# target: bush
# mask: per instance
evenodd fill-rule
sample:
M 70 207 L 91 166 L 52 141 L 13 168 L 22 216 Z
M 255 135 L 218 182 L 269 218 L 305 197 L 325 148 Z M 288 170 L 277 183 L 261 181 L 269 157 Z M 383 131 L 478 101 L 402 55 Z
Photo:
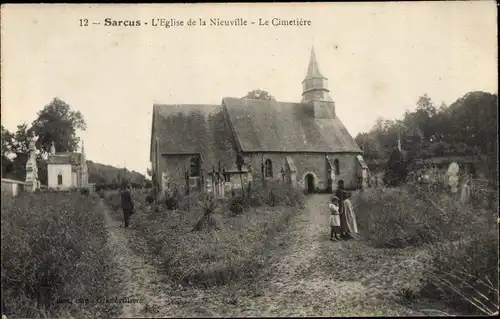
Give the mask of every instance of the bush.
M 383 183 L 392 186 L 396 186 L 402 184 L 406 179 L 408 172 L 407 164 L 403 153 L 397 149 L 394 149 L 390 155 L 389 159 L 386 166 Z
M 145 199 L 146 203 L 151 204 L 153 204 L 155 200 L 153 195 L 149 194 L 150 195 L 147 195 Z
M 113 292 L 105 284 L 111 274 L 110 270 L 113 266 L 107 246 L 107 235 L 102 214 L 94 210 L 96 201 L 76 193 L 22 193 L 14 198 L 2 198 L 1 233 L 2 246 L 1 253 L 2 260 L 1 271 L 3 313 L 17 317 L 31 317 L 54 316 L 65 311 L 76 317 L 82 316 L 83 305 L 57 303 L 58 299 L 68 298 L 72 299 L 87 298 L 91 296 L 109 296 Z M 95 308 L 91 310 L 97 315 L 99 310 Z
M 420 246 L 428 250 L 432 262 L 426 266 L 426 284 L 420 292 L 421 296 L 443 301 L 459 310 L 485 314 L 489 311 L 498 311 L 498 291 L 498 230 L 496 226 L 497 213 L 495 209 L 487 210 L 479 207 L 462 205 L 457 199 L 443 192 L 434 193 L 426 189 L 422 189 L 417 186 L 392 189 L 386 191 L 372 190 L 361 193 L 354 204 L 359 228 L 369 244 L 379 247 L 404 248 L 410 246 Z
M 235 216 L 226 212 L 225 208 L 228 202 L 215 199 L 200 201 L 201 194 L 193 193 L 189 196 L 190 210 L 185 210 L 188 197 L 182 197 L 178 211 L 140 213 L 136 214 L 132 228 L 137 229 L 146 240 L 151 254 L 159 264 L 172 279 L 180 284 L 207 287 L 217 285 L 223 285 L 235 280 L 246 278 L 254 278 L 266 262 L 265 249 L 275 235 L 285 227 L 289 220 L 298 210 L 286 208 L 263 209 L 259 208 L 249 209 L 246 213 Z M 216 222 L 216 231 L 193 231 L 198 222 L 208 215 L 212 216 Z
M 444 301 L 449 305 L 460 311 L 468 314 L 491 315 L 498 309 L 498 231 L 490 230 L 464 236 L 463 240 L 441 242 L 431 246 L 430 249 L 433 262 L 428 274 L 427 283 L 421 292 L 423 296 Z
M 233 215 L 238 215 L 242 213 L 244 211 L 248 201 L 247 202 L 246 197 L 243 196 L 239 194 L 237 195 L 233 195 L 229 201 L 229 211 L 233 213 Z
M 168 210 L 178 209 L 179 204 L 178 202 L 179 194 L 176 188 L 174 191 L 167 191 L 165 195 L 165 204 Z
M 292 185 L 274 181 L 268 181 L 262 186 L 254 186 L 248 195 L 246 194 L 249 199 L 248 205 L 252 207 L 267 206 L 280 206 L 303 207 L 305 199 L 303 192 L 300 189 L 292 187 Z

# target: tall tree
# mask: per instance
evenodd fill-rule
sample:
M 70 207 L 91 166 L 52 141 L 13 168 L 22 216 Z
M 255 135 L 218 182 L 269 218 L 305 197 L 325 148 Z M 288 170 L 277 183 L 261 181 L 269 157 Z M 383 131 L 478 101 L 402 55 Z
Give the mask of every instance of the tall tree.
M 17 126 L 17 131 L 13 134 L 2 126 L 2 173 L 9 177 L 20 180 L 24 180 L 25 176 L 25 167 L 29 154 L 29 146 L 31 138 L 32 129 L 26 124 L 24 123 Z M 9 156 L 14 155 L 14 159 L 10 160 Z
M 268 100 L 270 100 L 275 101 L 275 100 L 274 96 L 273 96 L 266 91 L 260 89 L 256 89 L 247 93 L 247 95 L 243 97 L 249 99 Z
M 42 110 L 38 112 L 38 117 L 33 123 L 33 128 L 35 132 L 39 137 L 37 143 L 37 147 L 45 154 L 49 152 L 52 142 L 54 142 L 57 150 L 60 152 L 73 152 L 77 150 L 79 139 L 76 134 L 78 130 L 86 131 L 86 123 L 82 114 L 78 111 L 73 111 L 68 104 L 58 98 L 54 98 L 51 103 L 45 106 Z
M 11 152 L 14 135 L 2 125 L 1 126 L 1 146 L 2 158 L 9 156 Z

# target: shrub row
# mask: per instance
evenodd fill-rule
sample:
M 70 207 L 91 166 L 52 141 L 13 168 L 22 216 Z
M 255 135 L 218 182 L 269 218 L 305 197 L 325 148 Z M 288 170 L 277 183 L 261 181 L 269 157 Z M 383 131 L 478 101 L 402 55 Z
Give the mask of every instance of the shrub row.
M 428 250 L 433 263 L 427 265 L 426 276 L 427 283 L 420 292 L 422 296 L 443 301 L 461 311 L 485 314 L 494 310 L 498 312 L 498 232 L 496 220 L 496 209 L 489 210 L 479 207 L 461 204 L 456 197 L 452 197 L 443 192 L 434 193 L 426 189 L 413 187 L 400 189 L 373 190 L 362 192 L 355 202 L 355 209 L 359 227 L 363 235 L 372 246 L 379 247 L 403 248 L 410 246 L 421 246 Z
M 236 215 L 241 213 L 251 207 L 259 207 L 268 206 L 272 207 L 279 206 L 286 206 L 299 208 L 303 208 L 305 195 L 300 189 L 295 188 L 288 184 L 272 181 L 263 184 L 256 185 L 252 188 L 243 192 L 239 189 L 233 192 L 230 199 L 228 201 L 228 210 Z
M 77 193 L 22 193 L 15 198 L 2 196 L 1 235 L 1 262 L 2 303 L 3 313 L 9 316 L 29 318 L 51 316 L 68 315 L 81 317 L 86 315 L 99 316 L 105 312 L 109 315 L 111 310 L 105 306 L 61 303 L 61 300 L 93 299 L 98 296 L 107 297 L 113 293 L 110 287 L 106 285 L 110 278 L 113 266 L 107 246 L 107 235 L 102 214 L 95 210 L 95 197 Z
M 133 216 L 132 226 L 146 241 L 151 254 L 166 273 L 177 283 L 205 287 L 224 284 L 244 278 L 253 278 L 266 263 L 265 249 L 276 235 L 285 227 L 290 219 L 303 204 L 304 194 L 299 191 L 279 183 L 268 183 L 265 187 L 247 192 L 244 197 L 240 192 L 228 193 L 226 199 L 212 199 L 208 204 L 204 194 L 192 192 L 189 196 L 182 194 L 176 196 L 175 210 L 167 210 L 167 200 L 172 201 L 172 197 L 165 197 L 165 203 L 158 209 L 150 209 L 151 205 L 146 201 L 147 193 L 132 192 L 138 213 Z M 217 225 L 216 230 L 194 231 L 200 220 L 207 217 L 207 209 Z M 105 198 L 112 209 L 119 210 L 119 197 L 117 193 L 108 193 Z M 235 215 L 234 208 L 238 201 L 242 201 L 242 210 Z
M 214 217 L 219 227 L 219 231 L 193 231 L 193 226 L 203 217 L 203 213 L 197 204 L 189 211 L 180 210 L 164 212 L 158 212 L 152 211 L 146 214 L 136 214 L 132 227 L 138 230 L 147 241 L 151 252 L 158 260 L 160 265 L 173 280 L 181 284 L 205 286 L 222 285 L 231 281 L 255 276 L 265 263 L 266 259 L 263 254 L 263 248 L 284 226 L 296 210 L 292 209 L 276 208 L 274 210 L 254 209 L 234 217 L 226 211 L 216 211 Z

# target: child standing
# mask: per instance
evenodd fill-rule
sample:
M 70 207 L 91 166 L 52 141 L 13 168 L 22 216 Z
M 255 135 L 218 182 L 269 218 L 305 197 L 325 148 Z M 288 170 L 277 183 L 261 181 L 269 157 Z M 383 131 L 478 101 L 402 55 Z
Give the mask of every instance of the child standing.
M 341 239 L 337 236 L 341 234 L 340 223 L 339 202 L 339 198 L 335 196 L 333 196 L 329 205 L 329 209 L 331 213 L 330 216 L 329 223 L 331 228 L 330 239 L 330 240 L 334 240 L 334 238 L 338 240 Z

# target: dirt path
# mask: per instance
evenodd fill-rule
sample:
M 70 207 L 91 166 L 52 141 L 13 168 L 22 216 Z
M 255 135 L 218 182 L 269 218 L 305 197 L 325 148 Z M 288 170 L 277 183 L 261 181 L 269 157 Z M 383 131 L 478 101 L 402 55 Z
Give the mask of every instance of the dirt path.
M 413 311 L 395 301 L 394 291 L 398 288 L 398 275 L 413 267 L 410 263 L 403 266 L 416 251 L 406 251 L 397 256 L 380 256 L 380 251 L 367 247 L 360 239 L 338 242 L 329 242 L 327 195 L 315 195 L 307 198 L 307 206 L 291 223 L 290 227 L 276 238 L 276 249 L 269 265 L 260 277 L 250 282 L 236 284 L 204 290 L 170 284 L 155 267 L 149 264 L 129 248 L 129 240 L 141 240 L 132 229 L 124 229 L 120 223 L 111 219 L 106 206 L 102 204 L 110 236 L 110 245 L 116 253 L 116 260 L 123 275 L 124 290 L 123 297 L 137 298 L 139 302 L 124 304 L 122 317 L 141 317 L 254 316 L 327 316 L 424 315 L 424 313 Z M 143 246 L 146 254 L 146 243 L 134 243 Z M 403 276 L 401 280 L 408 280 Z
M 374 290 L 378 289 L 376 281 L 372 280 L 360 280 L 364 276 L 360 273 L 353 273 L 350 277 L 342 276 L 341 272 L 351 269 L 355 272 L 359 267 L 355 264 L 360 261 L 350 260 L 346 263 L 340 259 L 344 257 L 347 247 L 355 247 L 361 252 L 367 248 L 360 239 L 348 241 L 330 242 L 329 237 L 327 201 L 328 203 L 329 195 L 314 195 L 308 198 L 306 209 L 291 226 L 277 241 L 289 243 L 290 247 L 277 256 L 268 271 L 262 278 L 266 283 L 262 285 L 257 281 L 256 286 L 261 286 L 258 290 L 257 297 L 241 298 L 237 306 L 231 311 L 231 315 L 240 316 L 345 316 L 374 315 L 416 315 L 417 313 L 387 298 L 381 298 L 380 294 L 374 295 Z M 395 269 L 390 265 L 385 265 L 374 272 L 370 278 L 379 279 L 390 276 Z M 333 266 L 325 272 L 321 268 L 321 259 L 331 258 Z M 329 255 L 325 256 L 325 249 Z
M 123 229 L 123 223 L 112 219 L 105 204 L 101 201 L 99 204 L 104 214 L 105 220 L 109 234 L 109 244 L 114 254 L 115 259 L 124 289 L 122 294 L 116 298 L 124 298 L 123 307 L 121 317 L 127 318 L 148 317 L 157 312 L 161 309 L 165 312 L 169 312 L 171 308 L 167 306 L 168 296 L 163 292 L 166 284 L 161 282 L 162 276 L 153 265 L 148 264 L 146 260 L 132 251 L 129 247 L 130 234 L 129 229 Z

